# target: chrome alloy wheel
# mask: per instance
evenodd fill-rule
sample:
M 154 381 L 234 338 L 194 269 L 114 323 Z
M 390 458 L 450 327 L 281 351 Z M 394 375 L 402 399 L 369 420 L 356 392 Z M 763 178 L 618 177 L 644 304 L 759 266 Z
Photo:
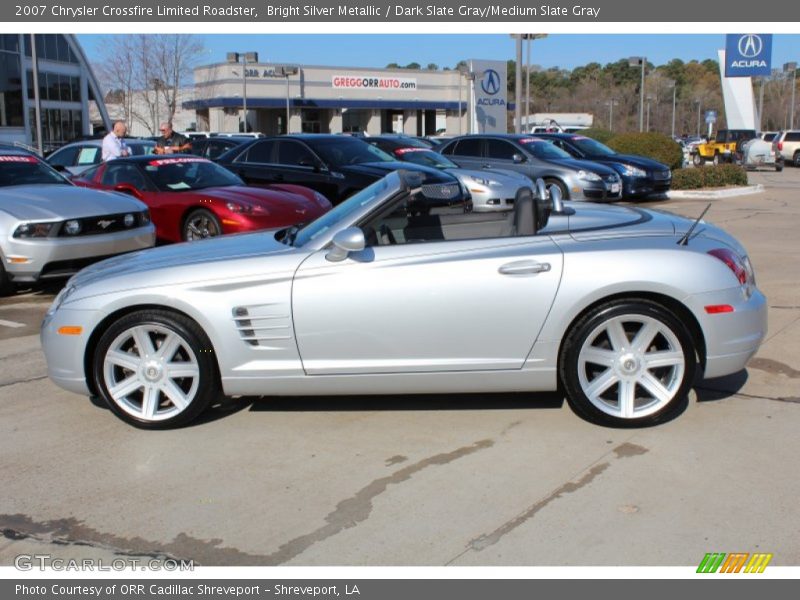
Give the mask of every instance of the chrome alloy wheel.
M 189 217 L 185 226 L 185 240 L 190 241 L 203 239 L 220 235 L 220 231 L 216 220 L 204 212 L 197 212 Z
M 200 373 L 197 357 L 187 341 L 175 331 L 157 324 L 143 324 L 126 329 L 113 340 L 103 358 L 103 374 L 106 387 L 111 398 L 118 407 L 134 418 L 149 422 L 160 421 L 174 417 L 184 411 L 194 400 L 199 387 Z
M 586 337 L 578 356 L 578 376 L 580 387 L 588 399 L 597 409 L 610 416 L 622 419 L 635 419 L 656 413 L 672 401 L 681 387 L 686 369 L 684 350 L 678 338 L 672 330 L 659 320 L 641 314 L 632 314 L 613 317 L 599 325 Z

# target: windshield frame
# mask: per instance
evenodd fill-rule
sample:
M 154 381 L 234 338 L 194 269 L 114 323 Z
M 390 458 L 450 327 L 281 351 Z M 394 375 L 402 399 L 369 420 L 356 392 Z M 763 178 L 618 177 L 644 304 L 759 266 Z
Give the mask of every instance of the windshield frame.
M 393 172 L 386 176 L 376 181 L 353 195 L 316 219 L 308 223 L 296 232 L 292 240 L 291 247 L 307 249 L 311 251 L 321 249 L 328 245 L 335 233 L 362 220 L 368 214 L 385 203 L 387 199 L 393 197 L 404 189 L 404 185 L 398 172 Z

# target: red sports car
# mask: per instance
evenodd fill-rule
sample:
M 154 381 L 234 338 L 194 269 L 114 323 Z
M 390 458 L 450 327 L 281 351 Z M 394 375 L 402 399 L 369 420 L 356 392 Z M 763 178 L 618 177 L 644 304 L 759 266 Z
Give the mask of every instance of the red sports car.
M 158 240 L 173 242 L 193 240 L 223 234 L 289 226 L 312 220 L 331 209 L 331 203 L 322 195 L 308 188 L 295 185 L 273 185 L 266 187 L 247 187 L 239 177 L 209 160 L 196 157 L 176 155 L 172 157 L 137 156 L 110 161 L 88 170 L 72 179 L 75 184 L 86 187 L 120 191 L 134 196 L 148 205 Z

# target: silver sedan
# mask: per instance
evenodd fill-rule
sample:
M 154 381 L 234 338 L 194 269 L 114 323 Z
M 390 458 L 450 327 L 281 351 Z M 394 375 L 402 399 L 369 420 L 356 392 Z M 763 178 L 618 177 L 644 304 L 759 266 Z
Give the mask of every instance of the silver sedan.
M 223 395 L 323 395 L 545 391 L 563 389 L 576 413 L 591 421 L 614 426 L 649 425 L 671 419 L 682 411 L 697 368 L 708 378 L 739 372 L 758 348 L 766 332 L 766 304 L 743 246 L 716 226 L 645 209 L 561 202 L 555 187 L 549 200 L 541 181 L 535 194 L 521 194 L 511 214 L 466 212 L 463 207 L 429 201 L 419 174 L 395 171 L 304 227 L 218 238 L 109 259 L 76 275 L 52 304 L 41 330 L 51 380 L 70 391 L 101 396 L 116 415 L 139 428 L 162 428 L 187 424 Z
M 152 247 L 155 242 L 155 233 L 147 207 L 135 198 L 114 192 L 105 192 L 76 187 L 35 155 L 15 150 L 1 150 L 0 155 L 0 295 L 13 293 L 15 283 L 36 281 L 48 278 L 66 278 L 88 264 L 112 255 Z

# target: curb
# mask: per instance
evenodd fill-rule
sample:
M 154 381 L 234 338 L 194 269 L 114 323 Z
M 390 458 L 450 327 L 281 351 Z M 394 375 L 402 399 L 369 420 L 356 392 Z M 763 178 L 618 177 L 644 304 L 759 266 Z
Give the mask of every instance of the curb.
M 716 199 L 756 194 L 764 191 L 764 186 L 761 184 L 747 186 L 713 190 L 672 190 L 667 193 L 668 199 Z

